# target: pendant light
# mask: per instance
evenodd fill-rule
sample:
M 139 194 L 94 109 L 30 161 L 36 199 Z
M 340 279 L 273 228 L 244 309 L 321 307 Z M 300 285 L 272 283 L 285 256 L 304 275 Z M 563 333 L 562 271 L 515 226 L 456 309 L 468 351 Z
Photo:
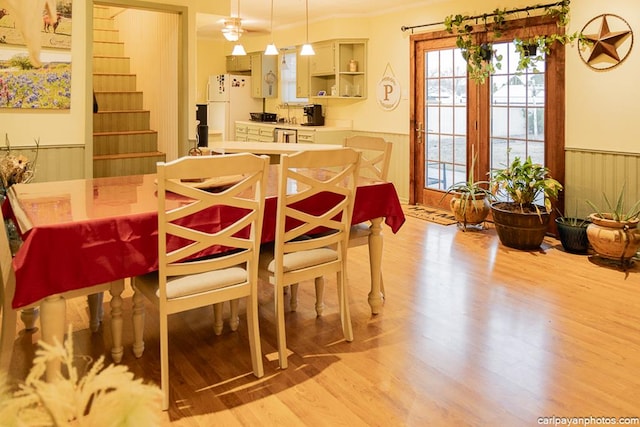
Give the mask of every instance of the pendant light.
M 273 18 L 274 4 L 274 0 L 271 0 L 271 8 L 270 27 L 271 43 L 267 45 L 263 55 L 267 55 L 271 56 L 278 55 L 278 50 L 275 45 L 273 41 Z
M 309 38 L 308 34 L 309 30 L 308 7 L 308 0 L 305 0 L 306 10 L 306 42 L 302 47 L 300 54 L 302 56 L 308 56 L 315 55 L 314 49 L 313 48 L 309 42 Z
M 234 46 L 231 56 L 245 56 L 246 54 L 246 52 L 242 44 L 238 43 Z

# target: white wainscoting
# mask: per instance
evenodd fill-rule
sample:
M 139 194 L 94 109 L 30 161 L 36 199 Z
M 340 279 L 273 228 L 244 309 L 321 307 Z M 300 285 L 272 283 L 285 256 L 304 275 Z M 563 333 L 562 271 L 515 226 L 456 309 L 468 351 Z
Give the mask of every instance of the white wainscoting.
M 640 199 L 640 153 L 626 153 L 586 150 L 569 148 L 565 150 L 566 155 L 565 184 L 565 214 L 574 216 L 577 208 L 578 216 L 585 217 L 594 210 L 585 201 L 590 200 L 602 209 L 606 206 L 602 195 L 604 191 L 611 204 L 615 202 L 624 184 L 625 187 L 625 208 L 630 209 L 636 201 Z

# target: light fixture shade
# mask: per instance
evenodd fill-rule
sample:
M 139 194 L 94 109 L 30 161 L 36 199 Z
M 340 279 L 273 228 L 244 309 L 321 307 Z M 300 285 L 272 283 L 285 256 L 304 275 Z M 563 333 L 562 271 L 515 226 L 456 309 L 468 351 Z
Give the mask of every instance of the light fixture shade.
M 315 55 L 315 52 L 311 44 L 307 43 L 302 46 L 300 53 L 301 56 L 308 56 Z
M 222 31 L 224 36 L 227 41 L 233 42 L 237 41 L 239 38 L 239 32 L 235 30 L 229 30 L 223 29 Z
M 226 40 L 233 42 L 237 41 L 240 37 L 244 31 L 241 27 L 241 18 L 231 18 L 224 21 L 224 26 L 221 31 Z
M 274 56 L 279 54 L 278 50 L 274 43 L 270 43 L 272 44 L 268 44 L 264 52 L 264 55 L 267 55 Z
M 246 52 L 243 46 L 239 43 L 235 45 L 232 52 L 232 56 L 245 56 L 246 54 Z

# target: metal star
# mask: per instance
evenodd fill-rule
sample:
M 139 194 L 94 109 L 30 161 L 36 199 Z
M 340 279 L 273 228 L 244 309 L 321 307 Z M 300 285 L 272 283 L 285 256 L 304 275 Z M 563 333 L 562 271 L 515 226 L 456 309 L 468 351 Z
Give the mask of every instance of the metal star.
M 616 62 L 620 62 L 620 58 L 617 51 L 617 47 L 631 34 L 630 30 L 614 32 L 610 31 L 606 16 L 603 15 L 599 34 L 589 35 L 585 35 L 585 38 L 593 43 L 590 55 L 587 61 L 589 63 L 601 55 L 608 56 Z

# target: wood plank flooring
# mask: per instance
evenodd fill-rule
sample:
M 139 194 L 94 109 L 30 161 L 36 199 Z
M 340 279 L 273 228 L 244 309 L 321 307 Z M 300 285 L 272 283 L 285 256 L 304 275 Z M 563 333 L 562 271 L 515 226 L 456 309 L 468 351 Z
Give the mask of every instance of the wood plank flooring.
M 540 251 L 520 252 L 500 245 L 494 229 L 466 232 L 409 217 L 397 236 L 385 228 L 383 270 L 387 297 L 381 314 L 372 317 L 366 298 L 369 287 L 367 247 L 355 247 L 349 254 L 351 308 L 355 339 L 351 344 L 343 341 L 335 292 L 335 277 L 327 281 L 324 316 L 316 318 L 314 307 L 314 290 L 312 282 L 300 284 L 298 312 L 286 312 L 288 347 L 292 352 L 287 370 L 278 369 L 271 286 L 261 284 L 260 321 L 265 368 L 265 377 L 258 380 L 252 376 L 244 314 L 238 332 L 230 332 L 227 325 L 220 337 L 212 333 L 212 310 L 203 309 L 173 316 L 170 320 L 171 407 L 162 417 L 163 425 L 184 426 L 503 426 L 539 426 L 539 417 L 640 417 L 640 261 L 625 273 L 613 265 L 597 263 L 593 257 L 565 253 L 556 239 L 547 238 Z M 123 362 L 138 376 L 159 383 L 158 325 L 155 308 L 147 304 L 144 357 L 136 360 L 131 351 L 132 329 L 129 320 L 125 321 Z M 85 301 L 77 299 L 68 303 L 68 321 L 73 323 L 76 354 L 102 355 L 110 349 L 109 304 L 105 300 L 105 321 L 97 334 L 89 332 Z M 21 331 L 14 348 L 11 376 L 16 379 L 25 378 L 40 334 Z M 123 306 L 126 319 L 131 315 L 130 290 Z

